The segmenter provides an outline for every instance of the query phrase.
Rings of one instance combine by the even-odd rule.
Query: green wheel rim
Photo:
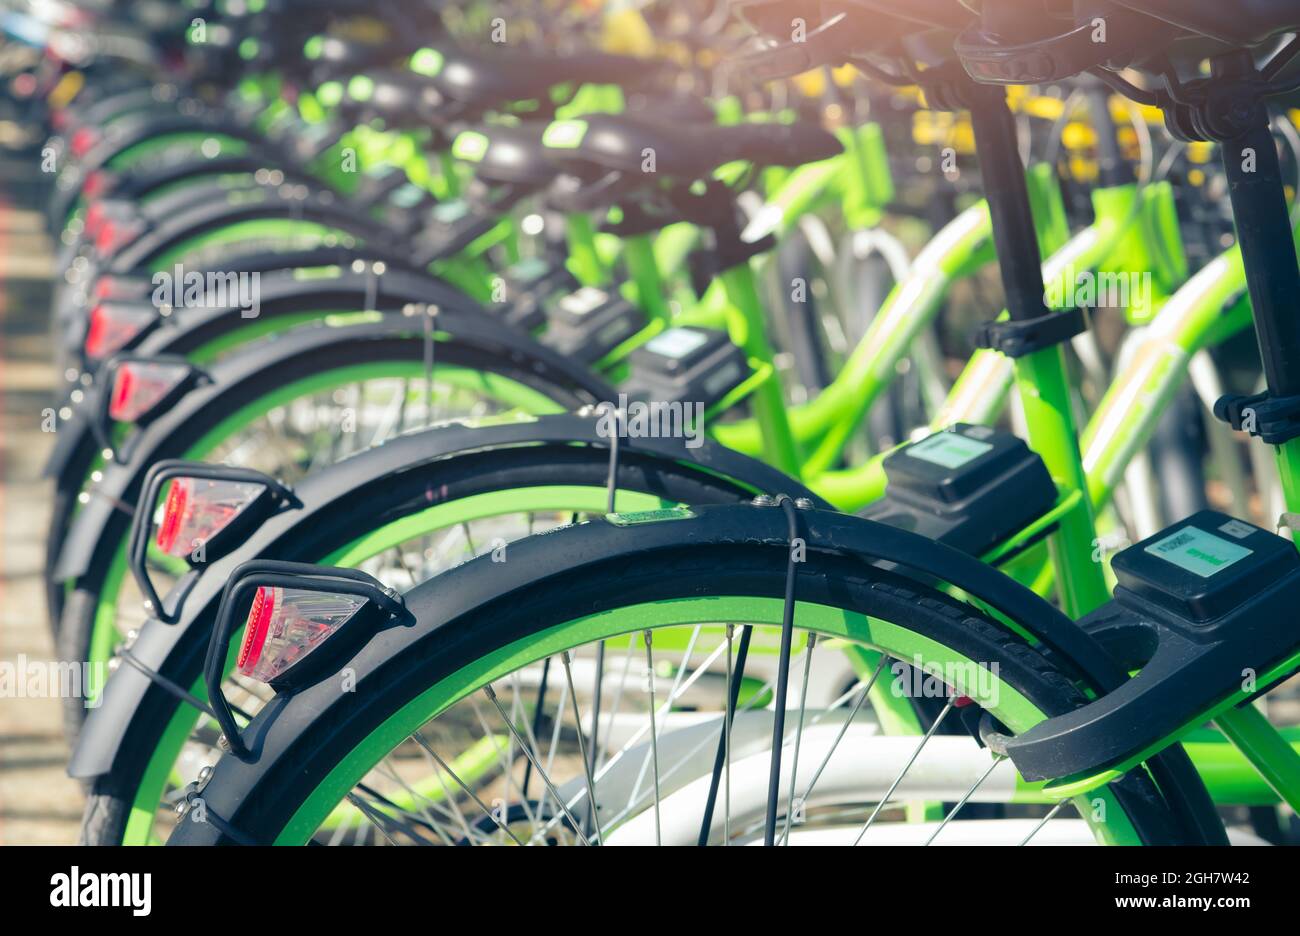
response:
[[[222,442],[277,407],[332,387],[378,379],[424,377],[424,365],[417,361],[395,361],[355,365],[323,372],[277,389],[233,413],[206,434],[181,457],[201,461]],[[536,415],[560,412],[562,407],[538,391],[504,376],[458,367],[437,367],[434,379],[464,389],[475,390],[508,406]],[[88,655],[91,673],[98,672],[95,664],[106,665],[120,639],[116,627],[116,611],[127,570],[127,557],[124,544],[116,553],[99,594]],[[89,687],[88,694],[92,704],[102,687],[96,684]]]
[[[607,490],[603,488],[574,486],[542,486],[484,493],[436,505],[362,536],[321,559],[321,563],[346,567],[354,566],[392,547],[422,534],[468,522],[530,511],[603,512],[606,506]],[[176,759],[201,716],[188,706],[180,706],[173,715],[151,756],[135,795],[123,838],[123,844],[144,845],[152,842],[152,832],[165,785]],[[672,502],[655,496],[632,491],[618,491],[616,509],[627,512],[677,506]],[[206,700],[206,688],[200,678],[190,688],[195,695]],[[237,634],[232,641],[233,648],[239,646]]]
[[[574,647],[647,629],[726,622],[780,627],[785,607],[781,599],[743,596],[720,596],[701,599],[677,599],[633,605],[580,618],[512,643],[446,677],[398,710],[365,738],[317,784],[277,836],[276,845],[304,845],[349,792],[390,751],[428,721],[487,684],[521,668]],[[956,664],[949,672],[965,672],[976,664],[958,652],[913,631],[874,618],[817,603],[799,602],[795,611],[800,628],[857,642],[900,659],[919,659],[934,665]],[[1014,732],[1023,732],[1047,716],[999,677],[988,672],[984,685],[954,687],[978,702]],[[1138,835],[1108,789],[1075,800],[1077,810],[1099,841],[1109,844],[1141,844]]]

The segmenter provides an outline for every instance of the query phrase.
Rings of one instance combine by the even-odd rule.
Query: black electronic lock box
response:
[[[867,518],[912,531],[978,556],[1049,511],[1056,504],[1057,490],[1041,458],[1011,433],[984,426],[957,424],[948,429],[900,447],[885,457],[883,465],[888,481],[886,496],[861,512]]]
[[[707,408],[718,402],[750,375],[750,369],[743,350],[731,342],[727,334],[719,330],[688,327],[673,327],[656,336],[629,356],[630,371],[626,386],[628,397],[645,401],[682,402],[700,402]]]

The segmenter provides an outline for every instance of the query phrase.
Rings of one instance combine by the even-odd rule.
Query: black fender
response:
[[[368,308],[393,313],[409,303],[425,303],[471,315],[491,316],[471,299],[439,279],[414,271],[388,270],[382,276],[348,270],[332,277],[298,278],[291,269],[277,270],[260,278],[261,318],[311,311],[347,313]],[[239,305],[225,307],[180,309],[153,328],[129,349],[138,354],[187,354],[247,321]],[[62,486],[81,485],[98,445],[91,427],[96,394],[84,390],[81,403],[72,406],[72,416],[58,425],[55,445],[42,473]],[[310,253],[300,251],[295,259],[326,266],[357,260],[357,251],[337,246]],[[246,266],[263,266],[258,258],[250,258]]]
[[[109,272],[123,274],[154,266],[151,261],[160,254],[203,234],[241,222],[271,219],[292,219],[338,229],[354,237],[400,253],[407,253],[391,232],[379,224],[359,214],[355,206],[327,193],[310,193],[305,200],[295,199],[289,189],[260,188],[246,190],[251,200],[222,201],[196,205],[168,218],[131,241],[111,256],[104,265]]]
[[[260,170],[275,168],[283,173],[286,183],[306,184],[319,188],[324,187],[321,181],[291,166],[278,164],[276,154],[258,148],[245,153],[221,155],[211,160],[203,157],[181,160],[175,163],[120,175],[105,195],[114,198],[139,199],[159,189],[204,176],[239,174],[253,174]]]
[[[259,711],[242,735],[251,759],[222,756],[203,792],[207,808],[238,828],[241,808],[255,801],[250,795],[261,777],[303,772],[301,754],[296,744],[302,731],[317,718],[342,719],[369,686],[401,679],[421,679],[422,671],[410,663],[428,659],[426,641],[443,626],[475,613],[487,613],[493,604],[544,581],[562,580],[583,568],[583,574],[599,574],[603,565],[617,568],[639,556],[689,545],[704,547],[746,544],[788,550],[789,530],[785,512],[778,508],[735,505],[698,508],[692,518],[622,527],[596,520],[517,542],[510,568],[528,571],[510,587],[503,586],[500,570],[488,557],[472,560],[407,592],[404,597],[412,625],[381,630],[344,663],[355,675],[356,692],[342,693],[327,678],[293,695],[280,694]],[[1097,691],[1112,688],[1125,678],[1123,672],[1105,650],[1061,612],[1024,587],[975,558],[910,532],[853,516],[820,510],[800,511],[801,533],[810,549],[824,550],[870,563],[884,560],[946,581],[1021,625]],[[215,844],[222,833],[209,823],[182,822],[168,844]],[[1179,747],[1160,755],[1155,761],[1186,756]]]
[[[272,387],[285,382],[284,375],[324,360],[342,367],[356,359],[356,349],[364,344],[388,346],[416,360],[423,360],[423,323],[397,314],[379,321],[350,325],[309,325],[249,346],[244,352],[217,363],[206,372],[211,379],[187,392],[172,409],[128,440],[123,463],[108,466],[101,481],[86,488],[87,499],[72,522],[51,577],[56,582],[78,581],[90,573],[103,574],[94,561],[102,543],[110,550],[123,540],[129,527],[131,505],[135,504],[148,468],[161,458],[178,457],[200,439],[209,422],[197,414],[209,406],[223,407],[222,396],[236,387]],[[508,359],[520,365],[522,380],[569,389],[567,398],[556,401],[567,408],[614,398],[612,389],[603,380],[519,332],[481,316],[464,315],[450,311],[439,316],[438,328],[454,337],[439,344],[438,359],[486,369]]]
[[[130,148],[151,138],[170,135],[207,132],[240,140],[256,147],[266,148],[267,140],[254,129],[229,119],[221,120],[209,115],[185,115],[170,107],[124,115],[110,124],[103,137],[72,166],[60,174],[51,208],[51,218],[60,226],[80,196],[86,179],[91,173],[102,169],[112,160]],[[282,158],[276,162],[290,162]]]
[[[180,620],[174,626],[150,619],[130,649],[131,656],[151,669],[187,687],[199,676],[219,598],[230,573],[244,561],[261,557],[301,560],[304,532],[316,529],[322,516],[341,505],[365,501],[365,491],[391,483],[398,474],[435,472],[438,462],[490,448],[585,445],[605,449],[609,442],[598,433],[596,417],[565,413],[512,424],[475,427],[450,425],[404,436],[314,473],[295,486],[299,506],[273,515],[261,524],[238,549],[205,567],[187,596]],[[151,742],[134,736],[143,724],[151,738],[174,700],[133,665],[124,661],[105,685],[100,706],[91,710],[70,762],[69,775],[83,780],[111,774],[123,752]],[[620,452],[698,468],[702,474],[734,486],[738,493],[784,493],[830,507],[803,485],[767,465],[708,440],[693,450],[678,439],[629,439],[620,439]]]
[[[336,266],[346,270],[358,261],[366,263],[384,262],[390,271],[402,270],[418,274],[424,272],[413,265],[407,252],[374,244],[358,245],[321,245],[303,249],[252,249],[241,253],[232,251],[222,255],[220,271],[224,273],[267,273],[276,271]],[[66,288],[59,290],[54,302],[55,308],[53,315],[58,322],[67,323],[74,321],[88,309],[89,300],[84,291]],[[140,299],[148,298],[151,290],[142,288]],[[148,280],[154,271],[142,271],[138,274]],[[208,268],[191,267],[194,271],[206,273]],[[95,273],[86,278],[92,283]]]

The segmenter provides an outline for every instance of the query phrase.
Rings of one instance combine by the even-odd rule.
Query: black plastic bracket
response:
[[[988,745],[1009,755],[1025,780],[1085,777],[1120,765],[1163,740],[1175,738],[1192,719],[1241,693],[1247,673],[1265,673],[1294,653],[1293,610],[1300,587],[1300,562],[1292,542],[1223,514],[1204,510],[1119,553],[1111,563],[1119,580],[1113,600],[1081,620],[1078,625],[1122,665],[1138,671],[1133,678],[1075,710],[1046,720],[1014,738],[985,737]]]
[[[148,545],[152,531],[154,507],[160,496],[165,483],[179,477],[263,484],[267,491],[244,510],[232,525],[220,531],[204,547],[209,562],[228,552],[226,546],[236,540],[242,542],[251,527],[261,522],[270,510],[302,505],[291,488],[258,471],[224,465],[171,459],[153,464],[146,474],[134,514],[128,541],[128,565],[154,616],[163,623],[174,625],[179,619],[185,598],[197,580],[194,576],[171,596],[170,606],[160,597],[149,575],[147,567]]]
[[[1011,358],[1016,358],[1063,343],[1087,330],[1089,326],[1088,317],[1084,308],[1075,308],[1066,311],[1046,313],[1032,318],[1020,320],[999,320],[985,323],[978,328],[974,338],[976,346],[996,350]]]
[[[1214,414],[1216,418],[1227,423],[1234,429],[1259,438],[1268,445],[1280,445],[1300,436],[1300,396],[1276,396],[1266,392],[1253,395],[1225,395],[1214,403]]]
[[[359,570],[271,560],[252,560],[242,564],[234,570],[223,591],[204,663],[204,679],[210,703],[231,754],[240,760],[249,761],[252,755],[242,738],[231,707],[221,690],[232,637],[238,626],[237,610],[246,614],[257,589],[264,586],[346,594],[365,598],[389,620],[407,614],[402,596],[373,577]],[[288,691],[287,685],[273,685],[277,692]]]
[[[120,464],[125,462],[124,454],[119,451],[112,437],[112,419],[109,414],[117,373],[122,365],[136,362],[158,364],[172,364],[189,368],[188,374],[157,402],[151,411],[140,417],[136,424],[146,424],[157,414],[164,411],[197,385],[211,382],[211,376],[181,355],[160,354],[148,355],[120,353],[108,360],[96,376],[98,391],[89,422],[92,434],[102,451],[110,453],[111,460]]]

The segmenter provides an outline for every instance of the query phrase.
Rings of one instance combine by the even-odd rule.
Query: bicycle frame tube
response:
[[[582,285],[593,286],[605,283],[608,278],[608,273],[600,259],[595,243],[595,232],[593,223],[587,215],[575,213],[566,216],[565,225],[569,256],[568,263],[569,269]]]
[[[623,257],[628,273],[635,288],[638,303],[651,319],[665,324],[670,320],[670,314],[664,293],[664,286],[657,263],[653,243],[649,235],[642,234],[626,238],[623,242]]]
[[[1023,169],[1016,145],[1015,121],[1001,89],[974,89],[970,111],[1007,301],[1008,317],[1017,322],[1044,314],[1042,267]],[[1013,362],[1031,447],[1040,455],[1064,497],[1086,489],[1075,428],[1071,394],[1062,347],[1055,345],[1028,353]],[[1049,541],[1062,606],[1068,615],[1081,616],[1110,598],[1101,567],[1091,559],[1095,535],[1093,509],[1087,498],[1077,498],[1074,506],[1060,517],[1058,531]]]
[[[1133,184],[1109,189],[1098,189],[1093,196],[1095,222],[1075,235],[1043,264],[1043,277],[1046,283],[1045,296],[1051,309],[1064,309],[1068,298],[1074,294],[1073,281],[1079,272],[1095,271],[1119,276],[1152,273],[1149,249],[1129,250],[1135,232],[1141,232],[1144,226],[1137,223],[1152,202],[1146,199],[1138,202],[1139,190]],[[1013,369],[1010,361],[993,350],[978,349],[955,383],[947,400],[930,425],[937,431],[955,422],[986,423],[993,421],[1001,412],[1013,382]],[[1181,257],[1181,243],[1171,242],[1160,252]],[[1165,269],[1159,277],[1165,279],[1178,274],[1176,269]],[[1178,233],[1159,225],[1156,230],[1163,234]]]
[[[1245,276],[1239,251],[1235,246],[1206,265],[1170,298],[1151,323],[1142,332],[1128,362],[1107,391],[1084,432],[1082,444],[1090,497],[1097,508],[1106,505],[1135,453],[1142,448],[1171,397],[1186,379],[1188,362],[1197,351],[1213,345],[1250,325],[1250,304],[1244,300],[1234,303],[1225,315],[1224,309],[1245,289]]]
[[[856,425],[872,402],[895,375],[896,362],[905,355],[912,339],[937,313],[951,283],[992,260],[993,254],[986,206],[981,202],[967,209],[932,238],[913,263],[908,279],[894,286],[864,338],[853,351],[835,381],[812,402],[790,409],[790,423],[796,438],[804,445],[815,444],[841,421]],[[748,454],[756,453],[762,445],[761,427],[752,420],[716,427],[715,435],[721,442]],[[829,454],[810,460],[805,473],[811,477],[835,462]]]
[[[766,335],[764,312],[753,270],[747,262],[724,270],[720,275],[729,302],[726,318],[730,339],[745,351],[749,358],[769,363],[775,357]],[[799,477],[799,455],[787,416],[779,380],[774,375],[757,386],[753,396],[753,405],[756,419],[763,428],[763,453],[770,464],[794,476]]]
[[[1269,786],[1293,808],[1300,809],[1300,754],[1258,708],[1251,703],[1227,709],[1216,716],[1215,723],[1231,743],[1256,770]]]
[[[1134,186],[1121,186],[1095,201],[1099,208],[1096,222],[1061,245],[1043,265],[1043,279],[1054,285],[1046,291],[1049,295],[1068,295],[1064,280],[1076,270],[1091,269],[1115,252],[1115,246],[1131,216],[1132,200],[1123,198],[1122,194],[1134,192]],[[932,430],[938,431],[955,422],[990,423],[1001,413],[1013,383],[1013,369],[1010,361],[997,352],[980,348],[974,354],[931,424]],[[813,485],[818,492],[846,509],[857,509],[883,495],[886,481],[879,463],[883,454],[872,459],[864,466],[846,471],[831,471],[817,477]],[[1039,238],[1046,246],[1054,243],[1055,237]],[[1050,229],[1056,226],[1049,223],[1042,226]]]

